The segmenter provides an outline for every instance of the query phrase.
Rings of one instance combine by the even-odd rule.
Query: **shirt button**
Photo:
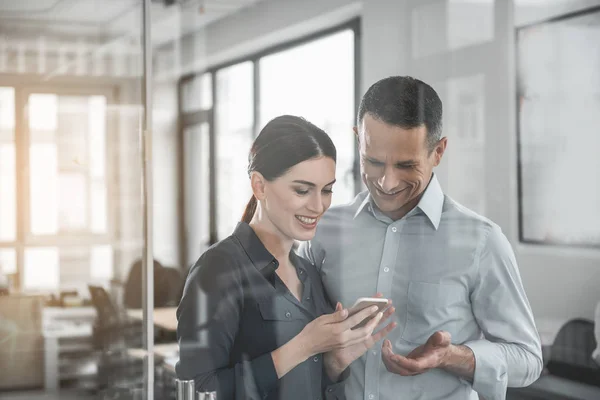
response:
[[[393,227],[391,228],[392,232],[395,232],[393,233],[397,232],[397,228],[396,227]]]
[[[389,268],[388,267],[384,267],[384,272],[389,272]]]
[[[303,270],[300,270],[299,273],[302,274],[303,274]]]
[[[371,400],[373,400],[375,397],[375,395],[373,394],[369,394],[368,398]]]
[[[310,301],[310,297],[306,297],[307,302],[309,299]]]
[[[334,391],[333,390],[332,388],[328,388],[328,392],[330,393]]]
[[[377,355],[377,351],[375,350],[373,350],[372,353],[375,357]]]
[[[287,319],[291,318],[291,314],[289,311],[285,313],[286,318],[289,318]]]
[[[318,362],[319,360],[318,356],[315,356],[313,359],[314,362]]]

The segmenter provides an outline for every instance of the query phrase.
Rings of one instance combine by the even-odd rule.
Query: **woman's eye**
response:
[[[304,195],[308,194],[308,190],[295,189],[296,193],[299,195]]]

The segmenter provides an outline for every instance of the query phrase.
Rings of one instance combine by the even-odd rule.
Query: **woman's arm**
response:
[[[183,295],[177,311],[178,321],[177,333],[180,351],[180,359],[177,365],[177,374],[179,379],[194,379],[197,390],[217,390],[220,399],[261,399],[274,388],[278,379],[271,355],[267,353],[254,359],[241,362],[230,367],[230,356],[238,331],[241,313],[244,305],[243,285],[240,273],[236,270],[234,262],[223,253],[209,252],[204,254],[192,269],[187,278]]]

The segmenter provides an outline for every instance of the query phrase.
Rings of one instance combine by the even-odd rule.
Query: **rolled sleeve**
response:
[[[488,400],[505,399],[507,387],[522,387],[531,384],[540,376],[542,369],[542,356],[541,345],[530,306],[524,290],[512,248],[498,226],[493,225],[484,240],[479,259],[477,282],[471,296],[473,313],[483,333],[484,339],[471,341],[464,344],[473,351],[475,358],[475,372],[473,382],[473,389]]]

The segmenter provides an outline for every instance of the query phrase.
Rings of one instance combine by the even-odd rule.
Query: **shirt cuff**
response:
[[[350,373],[350,368],[346,368],[339,377],[338,381],[334,382],[331,381],[326,372],[323,373],[324,399],[329,400],[345,400],[345,380],[349,377]]]
[[[274,364],[271,353],[266,353],[256,358],[251,361],[251,367],[256,385],[258,391],[259,391],[261,398],[266,398],[276,385],[278,381],[277,373]]]
[[[502,351],[493,343],[486,340],[475,340],[463,344],[468,347],[473,351],[475,359],[475,368],[473,382],[472,386],[475,391],[487,400],[504,400],[506,396],[507,385],[508,381],[506,360]]]

